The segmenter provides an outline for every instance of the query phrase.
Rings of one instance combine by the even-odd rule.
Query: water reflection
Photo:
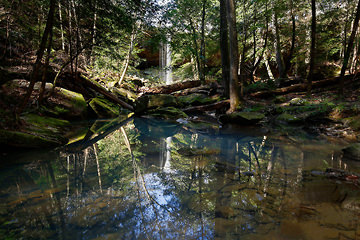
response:
[[[330,168],[357,171],[357,166],[352,166],[342,161],[338,146],[311,139],[298,139],[259,135],[253,136],[239,132],[231,134],[208,134],[176,124],[136,118],[125,125],[111,125],[114,132],[98,131],[96,136],[89,137],[87,141],[54,151],[19,155],[7,155],[5,160],[9,161],[16,158],[18,164],[1,167],[0,208],[1,238],[50,239],[257,239],[355,239],[360,237],[359,227],[360,193],[358,183],[337,178],[329,178],[325,173],[325,169]],[[92,140],[98,136],[106,136],[97,142]]]

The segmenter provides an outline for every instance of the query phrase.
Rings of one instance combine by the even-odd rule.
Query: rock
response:
[[[119,88],[113,87],[112,89],[111,87],[111,92],[115,94],[121,99],[127,102],[128,103],[133,103],[137,99],[137,95],[133,92],[129,90],[127,90],[123,88]]]
[[[52,93],[53,85],[50,83],[46,83],[44,97],[45,95],[44,101],[40,109],[42,113],[59,118],[70,119],[84,119],[87,114],[87,104],[84,98],[81,94],[58,87],[56,87]],[[15,79],[4,84],[1,88],[1,94],[5,96],[5,100],[10,103],[17,103],[23,96],[27,91],[29,85],[29,81],[22,79]],[[34,90],[30,101],[33,105],[38,96],[41,84],[40,82],[37,82],[34,87]]]
[[[98,97],[93,99],[92,99],[90,103],[89,104],[90,106],[94,111],[98,117],[103,118],[113,118],[118,116],[123,113],[125,113],[128,111],[123,109],[120,106],[113,103],[108,100],[103,98]]]
[[[292,106],[304,106],[307,102],[307,100],[306,99],[298,98],[294,98],[290,100],[289,104]]]
[[[342,150],[343,151],[343,155],[345,159],[351,160],[360,161],[360,143],[356,143],[347,147]]]
[[[87,104],[82,94],[67,90],[62,88],[56,87],[53,93],[50,97],[46,98],[44,105],[46,111],[57,117],[67,119],[82,119],[86,118],[88,109],[87,108]],[[47,94],[48,89],[44,94]],[[52,89],[52,83],[51,86]]]
[[[279,115],[276,119],[276,121],[280,122],[291,123],[300,123],[304,121],[304,119],[297,116],[298,115],[294,115],[287,113],[283,113]]]
[[[175,97],[171,95],[165,94],[159,94],[157,95],[145,95],[137,99],[135,103],[135,113],[142,113],[148,110],[160,107],[176,107],[178,104]]]
[[[261,113],[255,112],[236,112],[234,113],[228,114],[220,116],[220,119],[219,119],[223,124],[228,123],[235,123],[239,124],[252,125],[256,124],[265,118],[265,115]]]
[[[184,96],[177,97],[179,102],[182,106],[193,106],[209,104],[216,102],[216,99],[213,99],[204,94],[196,93],[195,93]]]
[[[182,118],[188,118],[188,115],[186,114],[182,111],[174,107],[159,107],[161,108],[153,109],[150,110],[146,113],[149,115],[156,118],[170,120],[174,120]]]

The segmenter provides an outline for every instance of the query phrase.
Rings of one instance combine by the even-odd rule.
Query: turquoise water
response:
[[[306,135],[269,135],[259,129],[225,128],[199,123],[181,125],[148,119],[134,118],[121,127],[117,125],[101,130],[107,122],[99,122],[91,138],[55,150],[9,153],[1,155],[0,180],[0,235],[2,239],[198,239],[359,239],[360,188],[357,180],[351,180],[327,174],[325,169],[343,170],[347,172],[359,172],[358,164],[343,160],[341,154],[342,145]]]

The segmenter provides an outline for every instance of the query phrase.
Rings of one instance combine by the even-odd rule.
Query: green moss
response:
[[[44,127],[67,127],[70,125],[70,121],[55,118],[49,117],[40,116],[35,114],[29,114],[24,116],[21,118],[27,122],[27,123],[35,126]]]
[[[4,130],[0,130],[0,142],[1,144],[6,146],[7,145],[18,147],[34,148],[45,147],[53,147],[58,146],[62,144],[60,141],[56,141],[51,139],[47,139],[43,137],[22,132],[8,131]]]
[[[93,99],[92,99],[90,103],[89,104],[90,106],[99,117],[104,118],[110,118],[118,116],[122,112],[122,108],[119,106],[105,99],[98,97]]]
[[[283,113],[279,115],[276,119],[277,121],[291,123],[298,123],[303,121],[303,119],[291,114],[287,113]]]
[[[346,124],[352,128],[353,130],[358,131],[360,130],[360,116],[354,116],[356,117],[351,117],[344,119],[345,124]]]
[[[220,117],[220,121],[223,123],[235,123],[239,124],[252,125],[256,124],[265,118],[265,115],[261,113],[255,112],[234,112],[236,113],[227,114]]]
[[[182,96],[178,97],[178,99],[179,103],[183,106],[193,106],[209,104],[213,103],[217,101],[217,99],[213,99],[203,94],[196,93],[185,96]]]
[[[74,107],[78,109],[86,109],[87,105],[87,104],[82,94],[71,91],[61,88],[59,88],[59,92],[62,94],[68,98],[66,99],[70,99]]]
[[[163,119],[174,119],[185,118],[189,117],[182,111],[176,108],[172,107],[168,107],[166,108],[161,108],[153,109],[148,111],[148,114],[156,118]]]

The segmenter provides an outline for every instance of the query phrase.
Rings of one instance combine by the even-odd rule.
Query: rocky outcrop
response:
[[[166,94],[161,94],[157,95],[145,95],[137,99],[135,103],[135,113],[139,114],[147,111],[153,109],[160,107],[176,107],[178,104],[176,99],[174,96]]]
[[[246,125],[254,125],[258,123],[265,118],[265,115],[261,113],[255,112],[235,112],[233,113],[220,116],[220,122],[224,124],[228,123],[232,123]]]

